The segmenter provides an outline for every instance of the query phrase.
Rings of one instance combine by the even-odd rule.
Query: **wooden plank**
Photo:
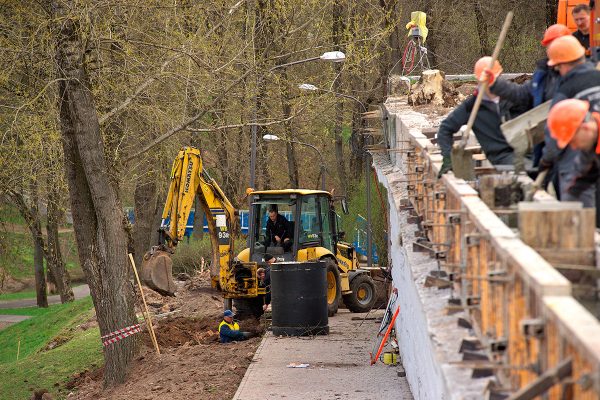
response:
[[[491,237],[505,237],[514,238],[516,235],[482,200],[478,197],[469,197],[462,200],[463,204],[467,210],[471,221],[474,222],[478,229],[483,233]]]
[[[564,360],[555,367],[545,372],[538,378],[535,381],[524,387],[509,397],[508,400],[531,400],[547,392],[552,387],[568,376],[571,376],[572,372],[572,361],[570,357],[569,359]]]
[[[557,326],[559,335],[567,339],[587,361],[595,371],[600,371],[600,323],[597,318],[593,315],[571,296],[547,296],[543,298],[543,309],[545,317],[551,321],[553,325]]]

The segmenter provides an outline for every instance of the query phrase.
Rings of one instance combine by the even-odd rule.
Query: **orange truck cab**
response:
[[[600,43],[600,1],[591,0],[559,0],[557,16],[557,23],[564,24],[574,32],[577,28],[572,16],[572,11],[574,7],[580,4],[587,4],[591,7],[590,39],[590,46],[596,49],[596,53]]]

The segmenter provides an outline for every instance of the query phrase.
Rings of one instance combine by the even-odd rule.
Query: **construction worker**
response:
[[[266,264],[266,268],[259,268],[257,271],[258,281],[259,279],[258,286],[266,288],[266,293],[263,300],[263,311],[267,311],[268,308],[271,302],[271,280],[270,276],[271,266],[276,260],[274,256],[268,253],[265,253],[264,260]]]
[[[225,310],[223,314],[223,321],[219,325],[218,329],[221,343],[229,343],[235,341],[243,341],[253,336],[250,332],[245,332],[241,331],[238,323],[234,321],[234,313],[230,310]]]
[[[563,99],[576,98],[590,101],[592,109],[596,112],[596,107],[600,105],[600,71],[595,70],[594,66],[585,60],[585,49],[574,36],[563,36],[554,40],[547,49],[548,65],[557,70],[561,77],[553,99],[553,106]],[[556,142],[547,131],[545,139],[545,146],[539,166],[540,170],[554,168],[558,175],[558,183],[561,201],[581,201],[585,207],[596,207],[596,186],[594,177],[585,175],[590,173],[590,166],[584,164],[586,158],[578,157],[578,150],[566,148],[560,149]]]
[[[487,89],[473,125],[473,131],[479,142],[488,160],[495,165],[513,165],[513,149],[507,142],[500,129],[501,124],[523,112],[523,107],[515,107],[511,102],[507,101],[492,93]],[[452,111],[440,125],[437,135],[438,141],[443,157],[443,163],[439,175],[452,170],[451,151],[453,143],[453,136],[461,127],[467,123],[476,98],[476,94],[470,96]],[[483,71],[490,65],[491,57],[483,57],[475,63],[474,72],[476,77],[485,77]],[[502,68],[499,62],[495,62],[491,72],[492,83],[502,72]]]
[[[521,85],[504,79],[497,79],[490,87],[490,92],[517,105],[521,105],[527,110],[538,106],[553,98],[556,86],[560,77],[559,73],[547,65],[548,59],[549,58],[545,57],[536,63],[536,68],[533,74],[532,79]],[[542,47],[547,47],[557,38],[563,36],[571,35],[570,29],[566,26],[562,24],[554,24],[547,28],[541,41]],[[534,149],[534,153],[533,166],[537,166],[542,155],[543,143],[539,143]],[[489,76],[494,76],[486,69],[485,72],[489,81]]]
[[[266,236],[265,247],[274,246],[280,246],[284,248],[284,251],[288,251],[292,247],[290,228],[289,230],[290,225],[287,219],[282,215],[278,213],[278,209],[276,204],[274,204],[269,207],[268,212],[269,218],[266,227]]]
[[[598,140],[600,133],[600,113],[592,111],[588,101],[577,99],[568,99],[559,102],[550,110],[547,123],[551,136],[557,143],[558,148],[563,149],[569,146],[573,149],[580,150],[585,155],[594,154],[597,160],[600,161],[600,141]]]
[[[580,43],[583,46],[589,56],[589,51],[590,45],[590,7],[586,4],[579,4],[573,8],[572,12],[572,16],[577,28],[573,35]]]

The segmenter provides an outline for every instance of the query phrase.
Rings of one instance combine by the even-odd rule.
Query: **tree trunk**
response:
[[[39,197],[38,196],[37,183],[32,180],[31,189],[31,214],[33,218],[32,225],[30,229],[32,233],[34,246],[34,254],[33,258],[35,277],[36,296],[37,306],[40,307],[48,307],[46,280],[44,268],[44,243],[41,231],[41,224],[38,206]]]
[[[289,184],[291,188],[299,188],[299,180],[298,165],[296,157],[295,146],[291,141],[295,139],[291,120],[287,119],[291,117],[292,109],[288,85],[287,69],[283,68],[280,73],[282,78],[281,89],[281,104],[283,117],[286,121],[283,123],[287,141],[286,142],[287,164]]]
[[[204,214],[197,195],[195,202],[194,226],[193,231],[193,237],[197,239],[202,240],[204,236],[203,226]]]
[[[146,180],[138,179],[134,192],[134,213],[135,217],[133,231],[134,259],[137,267],[141,267],[143,255],[150,250],[151,246],[157,244],[151,242],[152,231],[158,229],[158,226],[154,226],[154,219],[156,199],[156,183],[153,176]]]
[[[81,264],[87,279],[94,304],[101,335],[107,335],[116,330],[136,324],[132,287],[128,279],[127,237],[123,221],[123,214],[118,192],[111,182],[104,152],[104,143],[102,138],[93,96],[89,86],[87,71],[82,63],[84,47],[79,34],[86,30],[79,25],[80,21],[89,21],[85,16],[75,15],[80,10],[73,0],[53,0],[52,5],[55,34],[57,75],[62,79],[59,83],[59,103],[61,130],[67,178],[76,239]],[[138,338],[134,335],[104,347],[104,379],[106,387],[125,382],[129,364],[136,353]]]
[[[48,276],[52,275],[62,303],[74,301],[74,294],[71,285],[70,276],[68,272],[61,252],[59,234],[58,228],[61,217],[58,201],[59,201],[59,194],[51,188],[51,183],[49,181],[48,206],[46,230],[48,239],[47,263],[48,271]]]
[[[343,196],[347,193],[347,185],[346,164],[343,149],[343,141],[342,134],[344,118],[344,109],[343,98],[338,96],[336,101],[335,112],[334,138],[335,146],[335,152],[337,168],[337,173]],[[343,2],[340,0],[335,0],[333,4],[332,16],[333,20],[332,29],[333,44],[334,50],[343,51],[341,44],[343,40],[343,33],[344,29],[343,18]],[[335,63],[334,67],[336,74],[336,78],[334,81],[332,91],[338,93],[341,91],[341,79],[342,67],[341,63]]]
[[[551,26],[551,25],[556,23],[557,19],[558,9],[558,0],[547,0],[545,3],[546,8],[545,17],[546,26]]]
[[[45,255],[45,244],[41,227],[39,211],[37,204],[38,200],[37,185],[33,180],[30,185],[31,195],[31,204],[28,205],[23,194],[12,191],[8,192],[10,198],[27,224],[32,236],[34,251],[33,263],[36,292],[36,298],[38,307],[48,307],[47,296],[47,289],[43,262]]]
[[[476,19],[476,26],[478,34],[480,46],[481,56],[491,55],[490,47],[489,43],[488,26],[482,11],[480,0],[472,0],[473,9]]]

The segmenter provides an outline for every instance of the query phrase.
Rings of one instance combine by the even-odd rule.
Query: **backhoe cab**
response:
[[[342,296],[346,305],[352,312],[365,312],[371,309],[376,300],[375,286],[370,276],[364,271],[358,269],[358,260],[353,245],[342,241],[345,233],[338,230],[338,218],[333,205],[333,199],[330,193],[323,191],[295,189],[258,191],[252,193],[252,219],[249,223],[250,248],[241,252],[237,258],[241,261],[263,264],[266,252],[272,255],[279,261],[304,261],[321,260],[326,262],[328,290],[327,296],[329,315],[336,314]],[[273,217],[273,211],[283,217],[286,225],[284,237],[290,240],[277,243],[273,238],[273,232],[266,228],[270,217]]]
[[[358,260],[353,246],[342,241],[344,233],[337,230],[338,219],[333,206],[333,199],[330,193],[323,191],[292,189],[248,192],[252,202],[252,218],[249,222],[250,247],[242,251],[234,258],[234,238],[238,235],[239,215],[218,185],[203,168],[200,150],[184,146],[173,162],[170,185],[162,217],[159,243],[144,255],[141,276],[146,285],[164,294],[173,295],[176,289],[172,279],[172,265],[171,254],[175,252],[178,242],[182,240],[191,209],[197,197],[207,219],[212,250],[211,277],[213,286],[220,288],[228,306],[232,299],[237,299],[238,305],[254,308],[258,296],[265,294],[265,288],[258,286],[257,267],[265,265],[264,255],[269,252],[280,261],[305,261],[322,260],[327,264],[328,302],[329,315],[333,315],[337,310],[342,296],[347,307],[354,312],[365,312],[371,309],[376,300],[375,286],[370,276],[366,271],[358,269]],[[267,223],[270,209],[281,215],[279,227],[287,232],[280,241],[267,233]],[[224,211],[217,214],[216,209]]]

